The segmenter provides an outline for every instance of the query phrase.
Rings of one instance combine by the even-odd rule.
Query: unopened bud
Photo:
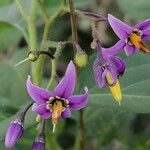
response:
[[[15,121],[11,122],[7,129],[5,139],[5,145],[7,148],[11,148],[14,147],[17,142],[21,137],[23,133],[24,130],[22,122],[17,119]]]
[[[35,140],[32,145],[32,150],[45,150],[45,142],[43,138],[39,138]]]
[[[88,59],[88,57],[86,53],[82,51],[83,52],[77,52],[75,55],[74,60],[75,64],[81,68],[86,66]]]
[[[30,51],[28,54],[28,58],[29,60],[34,62],[35,61],[38,59],[39,55],[37,51]]]

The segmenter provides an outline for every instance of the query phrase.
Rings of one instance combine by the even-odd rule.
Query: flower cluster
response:
[[[150,53],[150,49],[143,43],[143,40],[149,40],[150,38],[150,19],[138,24],[133,27],[131,27],[126,24],[120,20],[109,14],[108,17],[108,21],[114,32],[116,33],[120,40],[113,46],[109,48],[102,48],[99,40],[97,41],[96,45],[98,56],[94,63],[93,68],[95,80],[99,88],[102,88],[106,86],[106,84],[109,86],[113,96],[116,101],[120,104],[122,98],[121,93],[121,91],[119,83],[119,77],[122,76],[125,70],[125,62],[120,58],[116,56],[118,53],[124,49],[127,56],[129,56],[139,51],[141,51],[145,53]]]
[[[17,142],[21,137],[24,131],[24,122],[26,113],[32,105],[32,111],[42,118],[41,119],[40,124],[41,124],[38,135],[34,141],[32,147],[33,150],[45,150],[45,121],[50,118],[51,118],[53,126],[53,133],[55,130],[55,128],[60,119],[65,119],[71,117],[71,109],[78,110],[83,109],[87,105],[89,97],[88,87],[84,87],[84,93],[80,95],[73,95],[75,87],[76,81],[76,69],[74,63],[70,61],[64,76],[56,86],[53,91],[50,91],[41,87],[34,85],[31,80],[31,76],[28,76],[26,83],[27,91],[30,96],[33,100],[31,104],[27,106],[24,110],[20,112],[17,118],[13,121],[12,121],[8,127],[5,138],[5,146],[8,148],[12,148]],[[103,20],[107,20],[114,31],[120,39],[115,45],[109,48],[103,48],[99,38],[93,40],[94,42],[94,46],[97,51],[97,57],[93,65],[93,70],[96,83],[99,88],[109,87],[112,94],[115,100],[120,104],[122,97],[119,79],[125,72],[125,64],[124,60],[118,57],[117,54],[124,49],[127,56],[131,55],[138,51],[141,51],[145,53],[149,53],[150,51],[148,47],[144,44],[143,40],[150,40],[150,20],[147,20],[132,27],[129,26],[113,16],[109,14],[107,19],[102,18],[101,16],[90,13],[85,12],[81,14],[92,18],[95,22]],[[74,43],[78,50],[75,56],[74,62],[80,67],[85,66],[87,61],[87,56],[84,51],[83,53],[78,46],[78,44]],[[29,60],[34,61],[38,59],[40,54],[44,54],[48,55],[52,59],[56,58],[48,52],[42,51],[32,52],[28,53]]]

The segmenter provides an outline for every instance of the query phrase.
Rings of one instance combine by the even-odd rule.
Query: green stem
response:
[[[28,17],[28,16],[26,12],[24,7],[22,5],[20,0],[15,0],[15,2],[22,16],[26,21]]]
[[[28,18],[27,22],[28,24],[29,40],[29,50],[32,51],[36,50],[37,46],[37,36],[36,21],[36,1],[34,0],[32,0],[32,5],[30,15]],[[33,82],[37,85],[39,84],[38,77],[40,75],[36,74],[35,68],[36,64],[36,63],[32,63],[31,66],[31,73],[33,78]]]
[[[48,19],[49,18],[43,3],[41,0],[37,0],[37,2],[41,10],[43,17],[43,18],[45,21],[45,23]]]
[[[56,141],[56,136],[53,132],[52,134],[49,128],[48,122],[46,122],[46,132],[45,130],[46,136],[46,149],[49,150],[59,150],[60,149]]]
[[[48,38],[49,31],[57,17],[63,12],[64,7],[62,6],[60,6],[58,10],[50,17],[48,21],[45,22],[45,24],[43,36],[41,46],[41,50],[47,50],[48,48],[46,45]],[[38,74],[38,76],[36,76],[36,83],[39,84],[41,83],[42,75],[43,66],[45,59],[45,57],[41,56],[37,62],[37,65],[35,67],[35,74]]]
[[[56,49],[55,56],[54,54],[55,59],[52,60],[52,64],[51,71],[52,69],[51,73],[51,77],[49,82],[47,86],[47,89],[50,89],[52,86],[55,80],[57,75],[56,72],[56,67],[57,61],[60,55],[62,47],[61,45],[58,45]]]

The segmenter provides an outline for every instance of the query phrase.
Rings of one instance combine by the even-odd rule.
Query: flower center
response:
[[[149,53],[149,50],[144,44],[141,37],[142,33],[140,30],[136,29],[135,28],[128,38],[127,41],[129,45],[133,45],[138,49],[144,52],[145,53]]]
[[[113,79],[112,75],[110,71],[107,71],[105,75],[105,77],[106,81],[109,86],[113,86],[114,85],[113,80]]]
[[[52,121],[53,125],[56,125],[57,124],[60,117],[61,117],[61,114],[64,110],[65,112],[66,107],[69,107],[69,101],[67,99],[58,97],[58,96],[54,97],[50,97],[49,101],[47,103],[47,109],[51,111],[52,113]]]

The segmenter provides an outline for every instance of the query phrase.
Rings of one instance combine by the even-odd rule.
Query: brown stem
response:
[[[80,110],[79,113],[79,139],[80,145],[79,149],[82,150],[86,149],[85,148],[84,137],[84,129],[83,116],[83,110]]]
[[[73,0],[69,0],[70,12],[71,25],[72,35],[72,40],[77,43],[78,39],[77,38],[77,30],[76,19],[74,7],[74,1]],[[74,47],[74,53],[76,50],[75,45]]]

